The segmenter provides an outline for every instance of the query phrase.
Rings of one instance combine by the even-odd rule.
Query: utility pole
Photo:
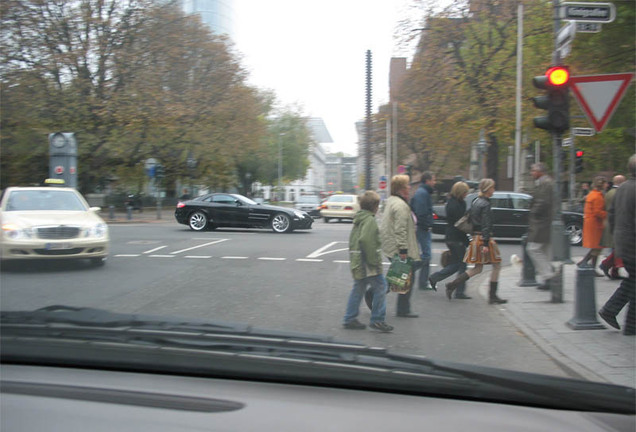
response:
[[[371,93],[372,79],[372,55],[370,50],[367,50],[366,55],[366,106],[365,129],[365,190],[371,190],[372,156],[371,141],[372,127],[371,114],[372,102],[371,98],[372,92]]]

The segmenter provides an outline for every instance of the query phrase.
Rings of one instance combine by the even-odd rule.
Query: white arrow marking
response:
[[[308,255],[307,254],[307,258],[316,258],[322,255],[341,251],[345,251],[349,248],[337,249],[325,252],[322,252],[334,245],[338,243],[347,243],[343,241],[336,241],[331,243],[330,243],[319,249]]]

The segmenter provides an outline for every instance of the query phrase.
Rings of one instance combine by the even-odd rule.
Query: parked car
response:
[[[298,210],[304,211],[314,218],[320,217],[320,208],[321,202],[319,197],[315,195],[301,195],[295,203],[294,207]]]
[[[290,208],[259,204],[248,198],[238,194],[212,193],[190,200],[178,202],[175,212],[176,221],[188,226],[195,231],[200,231],[208,229],[213,230],[220,227],[269,228],[278,233],[284,233],[302,229],[310,229],[314,219],[305,212]]]
[[[520,238],[527,233],[528,229],[529,212],[532,196],[527,194],[505,191],[496,191],[490,199],[492,208],[494,237]],[[583,214],[574,212],[562,211],[562,219],[571,244],[577,246],[582,244],[583,230]],[[446,218],[445,205],[435,205],[433,208],[434,214],[433,234],[444,234],[446,227]],[[468,210],[478,194],[472,193],[465,198]]]
[[[107,225],[99,215],[100,207],[91,207],[80,193],[75,188],[50,187],[10,187],[5,190],[0,201],[0,220],[2,227],[2,233],[0,239],[0,258],[5,260],[42,259],[90,259],[94,265],[102,265],[107,257],[109,248],[109,234]]]
[[[340,220],[345,219],[353,219],[357,211],[360,209],[356,195],[336,194],[331,196],[321,205],[320,216],[323,217],[324,221],[328,223],[332,219],[336,219]]]

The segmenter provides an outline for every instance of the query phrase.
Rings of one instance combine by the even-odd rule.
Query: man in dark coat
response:
[[[535,181],[535,187],[532,193],[533,197],[529,213],[529,226],[526,250],[543,282],[544,283],[537,288],[545,290],[549,289],[549,281],[555,276],[555,272],[550,262],[550,241],[551,225],[554,209],[554,184],[552,180],[546,173],[546,169],[544,163],[534,163],[531,168],[531,174]]]
[[[615,292],[599,311],[599,315],[610,325],[615,328],[621,329],[615,317],[628,302],[628,310],[626,315],[624,333],[626,335],[635,335],[636,329],[636,307],[635,303],[636,291],[636,247],[635,243],[636,229],[636,153],[630,157],[628,165],[630,176],[629,180],[620,185],[615,194],[612,205],[609,210],[609,222],[614,234],[614,253],[623,260],[624,267],[628,274],[627,278],[623,280]]]
[[[428,171],[421,175],[421,182],[419,187],[410,202],[412,210],[417,219],[416,235],[421,251],[421,269],[419,273],[419,289],[425,290],[430,289],[428,285],[432,243],[433,211],[433,200],[432,202],[433,188],[436,183],[436,176]]]

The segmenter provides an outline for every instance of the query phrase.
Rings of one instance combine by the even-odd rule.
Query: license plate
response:
[[[46,250],[60,250],[69,249],[72,247],[70,243],[48,243],[44,246]]]
[[[331,206],[330,208],[334,210],[337,210],[341,209],[341,206]]]

